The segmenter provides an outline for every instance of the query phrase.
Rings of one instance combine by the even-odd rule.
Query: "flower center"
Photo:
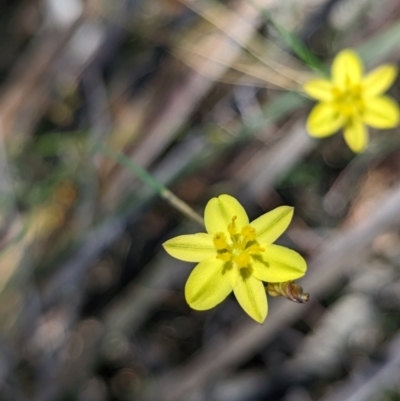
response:
[[[362,89],[360,85],[350,85],[344,90],[337,88],[333,89],[334,102],[340,114],[346,117],[360,116],[363,112],[364,106],[362,99]]]
[[[233,262],[239,269],[248,268],[251,260],[249,256],[259,254],[265,250],[256,240],[256,230],[249,225],[243,227],[240,232],[238,230],[236,226],[236,216],[234,216],[230,224],[228,224],[227,229],[229,236],[222,232],[215,234],[213,240],[217,253],[216,257],[226,262]]]

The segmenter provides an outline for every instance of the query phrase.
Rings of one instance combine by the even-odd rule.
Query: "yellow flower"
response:
[[[305,261],[297,252],[272,243],[287,229],[293,215],[293,208],[286,206],[279,207],[261,216],[250,223],[247,215],[244,209],[236,199],[228,195],[222,195],[217,198],[213,198],[206,204],[204,219],[207,232],[190,235],[183,235],[169,240],[162,245],[170,255],[178,259],[190,262],[199,262],[190,275],[185,286],[185,296],[188,303],[193,309],[200,310],[210,309],[220,303],[233,291],[241,307],[255,320],[261,324],[265,319],[267,314],[267,299],[263,281],[274,283],[284,282],[296,279],[304,275],[307,267]]]
[[[331,72],[332,76],[331,81],[324,79],[315,79],[308,82],[304,85],[304,91],[312,97],[320,101],[312,110],[307,121],[307,129],[311,136],[320,138],[330,136],[340,129],[344,129],[344,138],[349,147],[356,153],[364,150],[368,144],[368,133],[365,125],[381,129],[395,128],[399,121],[399,109],[397,104],[392,98],[382,95],[393,83],[397,75],[397,68],[393,65],[382,65],[363,77],[363,64],[357,53],[349,49],[340,52],[334,59]]]

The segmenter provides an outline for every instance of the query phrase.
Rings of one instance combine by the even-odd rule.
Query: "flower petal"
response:
[[[241,269],[241,271],[236,285],[234,288],[234,293],[240,305],[248,315],[258,322],[263,323],[266,317],[268,309],[266,291],[263,284],[260,280],[256,279],[249,269]]]
[[[294,208],[289,206],[280,206],[269,212],[259,217],[250,223],[251,227],[252,227],[256,230],[257,240],[260,244],[265,244],[269,245],[273,243],[278,238],[282,235],[289,225],[291,221],[293,216]]]
[[[223,301],[232,291],[230,276],[230,271],[224,262],[214,257],[200,262],[192,271],[185,285],[185,297],[190,307],[196,310],[207,310],[212,308]]]
[[[356,153],[362,152],[367,147],[369,138],[367,128],[360,119],[354,119],[349,121],[346,125],[344,129],[344,137],[345,141],[351,150]]]
[[[395,127],[399,122],[399,107],[397,103],[391,98],[387,96],[381,96],[365,100],[365,110],[363,116],[363,121],[367,124],[375,128],[385,129]]]
[[[163,244],[164,249],[172,256],[183,261],[194,262],[198,262],[202,260],[210,258],[217,255],[216,249],[213,243],[213,239],[211,235],[204,233],[197,233],[199,234],[183,235],[170,239]]]
[[[313,79],[304,84],[303,88],[306,94],[316,99],[321,101],[328,102],[333,100],[333,87],[332,83],[328,80],[324,79]]]
[[[239,202],[233,197],[229,195],[221,195],[217,198],[213,198],[206,204],[204,219],[206,228],[208,233],[213,234],[220,232],[227,232],[227,226],[232,222],[232,218],[236,216],[236,224],[239,230],[250,223],[246,212]]]
[[[332,67],[332,78],[335,85],[341,89],[345,89],[349,87],[349,85],[360,84],[363,72],[363,65],[361,60],[357,53],[350,49],[345,49],[338,53],[333,62]]]
[[[307,120],[307,129],[310,135],[317,138],[330,136],[340,129],[343,125],[344,121],[337,109],[332,103],[319,103],[312,109]]]
[[[263,257],[254,256],[252,265],[254,270],[254,276],[260,280],[273,283],[278,282],[283,282],[297,279],[305,274],[307,267],[306,262],[302,256],[296,252],[288,248],[277,245],[269,245],[261,256]]]
[[[383,65],[373,70],[364,77],[362,81],[362,93],[364,97],[373,97],[379,95],[383,93],[390,88],[395,80],[398,73],[398,70],[396,66],[387,64],[388,65]]]

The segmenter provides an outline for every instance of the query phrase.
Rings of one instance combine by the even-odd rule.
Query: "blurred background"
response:
[[[0,0],[0,242],[0,400],[67,401],[71,400],[206,401],[400,401],[400,128],[372,133],[368,151],[354,156],[339,134],[318,142],[308,137],[304,124],[313,102],[301,94],[301,85],[316,73],[293,52],[293,39],[302,41],[327,69],[336,53],[347,46],[358,50],[368,69],[387,62],[398,63],[400,56],[400,0]],[[210,197],[229,192],[243,203],[252,219],[282,204],[295,206],[295,218],[280,243],[297,250],[308,259],[309,271],[299,282],[312,297],[309,303],[301,306],[280,298],[269,298],[269,314],[263,326],[252,321],[231,297],[212,311],[198,312],[189,309],[182,292],[192,265],[168,257],[160,244],[178,234],[202,231],[199,225],[179,212],[179,203],[166,188],[201,214]],[[389,91],[399,101],[400,80]]]

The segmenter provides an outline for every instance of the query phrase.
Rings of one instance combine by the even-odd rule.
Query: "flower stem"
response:
[[[190,219],[194,221],[203,227],[204,227],[204,222],[203,218],[186,203],[183,201],[156,179],[145,169],[140,166],[124,154],[113,149],[106,145],[100,145],[99,150],[104,154],[112,159],[116,162],[125,167],[137,176],[141,181],[155,190],[158,194],[161,197],[169,203],[173,207]]]

